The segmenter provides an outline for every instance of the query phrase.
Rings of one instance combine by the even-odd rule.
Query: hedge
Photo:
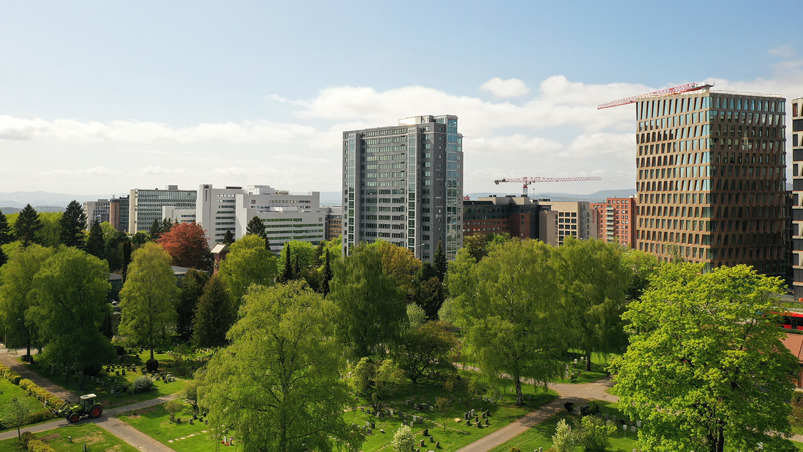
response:
[[[0,364],[0,374],[5,378],[12,382],[12,384],[18,385],[22,377],[17,373],[11,370],[7,366]]]
[[[58,408],[63,402],[63,400],[37,385],[29,379],[22,379],[19,383],[20,388],[27,391],[39,400],[43,402],[47,401],[50,408]]]
[[[27,449],[30,452],[57,452],[45,443],[40,440],[35,439],[28,442]]]

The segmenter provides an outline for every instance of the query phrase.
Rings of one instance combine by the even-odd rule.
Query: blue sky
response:
[[[84,1],[67,2],[5,2],[0,20],[0,146],[5,162],[0,169],[0,192],[44,190],[79,194],[120,195],[135,187],[218,185],[266,184],[293,191],[338,191],[340,184],[340,131],[393,124],[400,118],[420,114],[458,114],[464,139],[466,192],[501,190],[491,182],[500,177],[597,175],[602,182],[540,186],[540,191],[589,192],[604,188],[632,188],[635,180],[634,107],[596,111],[598,103],[692,81],[715,81],[715,89],[781,94],[789,99],[803,96],[803,49],[794,18],[800,7],[793,1],[744,2],[583,2],[430,2]]]

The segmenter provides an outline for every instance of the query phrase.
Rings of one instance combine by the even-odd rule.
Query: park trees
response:
[[[161,235],[157,242],[161,245],[164,250],[171,256],[173,265],[184,267],[206,270],[210,269],[211,265],[211,258],[204,230],[199,223],[181,223],[175,225]]]
[[[620,317],[625,308],[626,290],[632,278],[630,270],[622,261],[620,248],[614,244],[608,244],[599,240],[578,240],[569,236],[557,250],[560,257],[558,262],[561,293],[568,313],[568,327],[573,331],[572,346],[582,351],[585,356],[585,370],[590,371],[592,351],[605,353],[623,350],[627,340]]]
[[[268,250],[266,250],[262,239],[255,235],[247,234],[229,247],[230,251],[220,265],[220,275],[231,294],[235,307],[239,306],[240,301],[252,284],[267,286],[272,285],[277,273],[276,257]]]
[[[405,294],[396,284],[396,280],[382,271],[382,254],[374,247],[360,246],[352,254],[341,261],[336,261],[329,297],[335,304],[338,311],[334,319],[337,335],[341,342],[349,348],[354,357],[360,358],[370,356],[385,345],[396,342],[400,337],[407,319],[406,310]]]
[[[414,383],[423,377],[427,377],[438,373],[453,370],[452,361],[452,354],[458,343],[457,339],[445,322],[438,322],[430,321],[419,327],[406,332],[403,338],[393,350],[394,359],[405,372],[408,378]]]
[[[4,213],[0,210],[0,246],[6,244],[11,243],[15,238],[9,225],[6,217]]]
[[[89,233],[85,247],[86,252],[101,259],[104,259],[106,255],[106,245],[102,228],[97,221],[93,221],[89,231]]]
[[[33,281],[36,274],[42,266],[53,254],[53,249],[33,244],[26,248],[15,251],[7,264],[0,267],[0,316],[5,334],[5,346],[10,347],[26,347],[27,351],[26,356],[31,357],[31,349],[38,341],[38,333],[39,329],[35,319],[27,313],[35,301],[32,292],[34,288]]]
[[[28,203],[20,212],[14,225],[16,238],[20,241],[23,247],[27,247],[32,243],[36,243],[36,235],[43,227],[42,223],[36,210]]]
[[[74,367],[91,374],[100,370],[102,364],[112,357],[114,350],[110,342],[101,332],[101,326],[108,314],[106,296],[110,288],[108,280],[108,267],[105,262],[78,249],[66,247],[61,249],[45,261],[33,279],[35,303],[28,314],[38,326],[41,339],[44,345],[43,360],[54,365],[64,366],[66,377],[69,378],[69,369]]]
[[[176,332],[185,341],[189,340],[193,335],[193,321],[198,303],[203,293],[204,287],[209,279],[208,274],[191,268],[187,272],[181,282],[177,309]]]
[[[343,418],[343,409],[350,401],[347,384],[340,378],[343,367],[339,345],[333,339],[331,328],[332,307],[329,302],[307,288],[298,280],[289,283],[268,287],[252,287],[241,310],[239,319],[227,335],[232,344],[217,352],[208,365],[199,389],[200,403],[209,408],[210,426],[228,426],[236,431],[245,449],[285,451],[304,450],[331,450],[334,441],[356,449],[361,442],[361,437]]]
[[[59,224],[59,243],[71,247],[82,248],[84,245],[84,236],[87,225],[87,218],[80,203],[73,199],[68,205],[61,217]]]
[[[652,275],[650,285],[639,300],[632,301],[624,315],[628,330],[632,332],[627,352],[614,362],[616,392],[620,398],[619,406],[627,415],[646,420],[639,438],[649,450],[706,450],[720,452],[726,449],[758,450],[761,443],[766,450],[784,450],[789,445],[782,437],[789,429],[789,404],[793,391],[789,376],[798,370],[795,358],[779,340],[783,334],[771,313],[783,288],[780,279],[761,276],[748,266],[720,267],[704,274],[700,264],[666,264]]]
[[[558,300],[558,274],[552,261],[553,249],[540,241],[526,240],[506,242],[496,246],[477,264],[467,251],[461,250],[449,273],[449,288],[461,318],[459,324],[466,329],[465,341],[484,373],[499,376],[504,373],[510,376],[515,385],[518,405],[523,404],[522,382],[524,378],[530,378],[538,385],[546,386],[547,382],[561,374],[564,368],[560,358],[564,354],[570,333],[565,327],[565,314]]]
[[[193,322],[193,340],[200,347],[218,347],[226,344],[226,333],[234,322],[236,313],[231,301],[231,297],[219,276],[214,274],[204,286],[203,293],[198,303]]]
[[[176,315],[176,300],[179,292],[173,272],[170,266],[170,257],[157,243],[147,243],[133,253],[133,260],[128,267],[127,278],[120,293],[121,301],[121,321],[118,332],[132,343],[140,345],[150,350],[150,359],[154,360],[154,348],[166,339],[168,330],[173,325]]]
[[[407,383],[404,370],[399,367],[393,360],[388,358],[375,362],[365,356],[356,364],[352,373],[351,384],[354,391],[370,403],[374,411],[378,412],[393,395]]]

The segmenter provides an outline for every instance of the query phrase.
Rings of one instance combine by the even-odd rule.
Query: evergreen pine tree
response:
[[[439,241],[437,249],[434,258],[434,267],[441,282],[443,283],[445,275],[447,271],[447,261],[443,249],[442,245],[442,241]]]
[[[158,219],[154,219],[154,221],[151,226],[149,232],[150,240],[154,241],[158,240],[161,236],[162,232],[162,223]]]
[[[132,248],[132,244],[130,240],[123,241],[122,266],[122,271],[123,283],[125,283],[128,271],[128,267],[131,262]]]
[[[1,247],[0,248],[0,267],[2,267],[8,260],[7,256],[6,255],[3,251]]]
[[[182,280],[180,287],[180,291],[177,308],[176,332],[185,342],[193,337],[193,319],[200,299],[204,291],[204,287],[209,280],[209,276],[204,272],[193,269],[190,269]]]
[[[8,224],[6,216],[0,210],[0,245],[6,244],[11,242],[14,240],[14,236],[10,227]]]
[[[289,242],[285,246],[284,253],[285,251],[285,260],[284,267],[281,273],[278,278],[279,282],[285,283],[293,279],[293,270],[291,264],[291,250]]]
[[[96,221],[94,221],[90,230],[85,249],[86,252],[101,259],[105,259],[105,243],[102,230],[100,224]]]
[[[43,225],[36,210],[29,204],[27,204],[18,215],[17,220],[14,227],[17,238],[21,243],[24,248],[31,244],[36,242],[36,233],[43,228]]]
[[[60,220],[59,225],[60,229],[59,236],[59,243],[69,247],[74,247],[80,249],[84,247],[85,232],[87,225],[87,218],[80,203],[73,199],[68,205]]]
[[[246,234],[253,234],[263,238],[266,237],[266,229],[264,224],[260,218],[256,216],[254,216],[247,225]]]
[[[193,324],[193,340],[200,347],[216,347],[226,345],[226,334],[235,321],[234,311],[230,296],[225,285],[218,275],[214,275],[204,286],[203,293],[198,303]]]
[[[329,292],[329,284],[333,277],[333,274],[331,269],[329,251],[328,249],[325,249],[325,260],[323,272],[323,280],[321,286],[323,296],[325,299]]]
[[[227,247],[228,246],[235,242],[234,236],[231,230],[232,229],[227,229],[224,236],[223,241],[223,245],[224,243]]]

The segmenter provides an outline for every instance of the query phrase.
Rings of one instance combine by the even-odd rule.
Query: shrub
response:
[[[158,360],[154,359],[148,359],[146,363],[146,368],[148,372],[154,372],[159,369],[158,368],[159,364]]]
[[[154,387],[154,382],[148,376],[142,376],[133,381],[133,391],[137,393],[146,392]]]
[[[15,372],[9,370],[8,372],[7,370],[5,377],[13,384],[18,385],[22,378],[20,375]]]
[[[24,390],[28,390],[32,387],[37,386],[31,380],[27,379],[21,379],[19,383],[19,387]]]
[[[22,433],[20,439],[23,444],[23,445],[27,447],[28,442],[32,440],[36,439],[34,434],[29,431],[27,431]]]
[[[35,423],[41,422],[52,419],[56,416],[49,410],[43,410],[39,411],[29,414],[28,419],[28,423],[32,424]]]
[[[394,450],[398,452],[402,451],[405,452],[409,452],[415,447],[416,441],[415,435],[409,426],[405,425],[401,425],[395,434],[391,443]]]
[[[606,450],[609,442],[609,436],[616,433],[616,425],[609,421],[604,421],[594,416],[587,416],[582,418],[579,430],[577,433],[577,440],[582,446],[584,451],[589,452],[601,452]]]
[[[33,439],[28,442],[27,447],[28,452],[57,452],[45,443],[37,439]]]
[[[576,442],[576,438],[575,434],[572,430],[571,426],[569,426],[565,419],[561,419],[557,425],[555,434],[552,438],[553,444],[553,448],[555,452],[568,452],[572,450]]]

